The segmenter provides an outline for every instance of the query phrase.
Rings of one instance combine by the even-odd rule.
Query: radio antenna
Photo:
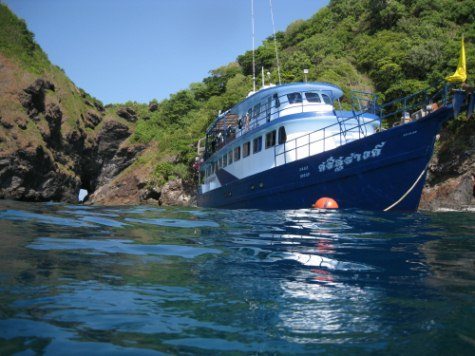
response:
[[[280,64],[278,52],[278,45],[277,41],[276,36],[275,24],[273,11],[272,0],[269,0],[270,9],[271,15],[272,24],[273,28],[273,33],[275,49],[276,62],[277,66],[278,74],[279,86],[281,83],[281,77]]]
[[[251,7],[252,37],[252,56],[253,84],[253,91],[256,92],[256,75],[255,56],[255,28],[254,9],[254,0],[251,0]]]

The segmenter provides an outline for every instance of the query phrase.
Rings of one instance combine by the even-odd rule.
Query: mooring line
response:
[[[426,173],[427,165],[422,171],[418,178],[416,180],[410,188],[405,192],[401,198],[391,205],[382,211],[388,211],[397,205],[403,200],[407,197],[408,193],[409,195],[415,187],[419,182],[424,175],[425,171]]]

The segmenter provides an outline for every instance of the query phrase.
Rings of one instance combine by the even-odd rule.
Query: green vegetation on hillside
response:
[[[10,58],[14,58],[18,60],[24,69],[35,74],[43,74],[51,65],[46,55],[34,40],[34,34],[29,31],[24,21],[17,18],[6,6],[0,4],[0,48],[3,54]]]
[[[61,103],[61,109],[64,120],[63,131],[68,131],[77,127],[78,119],[96,106],[102,106],[101,102],[73,84],[61,68],[52,64],[40,46],[35,42],[33,33],[28,30],[25,21],[14,15],[7,6],[0,4],[0,53],[13,63],[8,69],[18,78],[14,83],[10,80],[10,91],[21,91],[30,85],[38,78],[42,78],[54,84],[55,88],[54,92],[47,93],[46,98],[47,103]],[[19,114],[23,110],[19,102],[12,102],[10,98],[0,97],[0,108],[8,112],[10,116],[15,116],[14,110]],[[40,142],[40,136],[38,132],[33,132],[35,128],[33,124],[23,134],[30,137],[37,136]],[[86,132],[91,130],[86,128]]]

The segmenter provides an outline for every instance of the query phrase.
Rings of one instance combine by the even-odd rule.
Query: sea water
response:
[[[264,353],[343,354],[475,354],[475,213],[378,213],[353,210],[344,211],[292,210],[287,211],[219,210],[143,206],[131,207],[102,207],[45,203],[0,202],[0,354],[156,354]]]

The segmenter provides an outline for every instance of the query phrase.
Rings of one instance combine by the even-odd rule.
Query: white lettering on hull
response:
[[[352,153],[345,157],[341,156],[337,158],[332,157],[334,156],[329,157],[326,161],[319,164],[318,166],[318,170],[321,174],[326,171],[332,171],[337,172],[342,171],[345,167],[350,165],[356,162],[365,161],[369,159],[375,158],[381,155],[382,149],[387,142],[383,141],[375,146],[372,150],[365,151],[361,153]]]

